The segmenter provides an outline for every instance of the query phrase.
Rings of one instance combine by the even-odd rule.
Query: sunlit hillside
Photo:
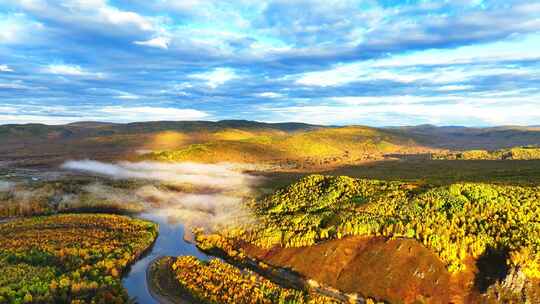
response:
[[[413,303],[425,297],[431,299],[430,303],[478,303],[479,292],[486,293],[488,298],[501,292],[508,293],[512,300],[504,303],[516,303],[520,297],[527,303],[538,296],[540,289],[539,244],[539,233],[536,222],[538,210],[537,205],[540,190],[539,186],[513,186],[473,183],[456,183],[442,187],[422,186],[409,183],[311,175],[262,199],[253,201],[250,205],[257,219],[254,224],[242,228],[220,231],[219,235],[201,236],[197,238],[200,248],[212,252],[222,252],[237,260],[261,259],[275,266],[285,267],[345,292],[357,292],[365,296],[387,299],[391,303]],[[519,292],[510,279],[516,275],[520,277],[522,286]],[[500,286],[494,283],[506,279],[505,285]],[[321,273],[320,268],[329,270]]]
[[[497,149],[513,147],[520,145],[534,145],[540,143],[540,133],[537,128],[500,127],[496,128],[469,128],[425,126],[392,128],[378,128],[363,126],[322,126],[297,123],[265,123],[241,120],[213,121],[150,122],[122,124],[91,122],[84,122],[55,126],[39,124],[11,125],[0,125],[0,154],[3,161],[17,161],[27,165],[38,165],[59,164],[68,159],[90,158],[103,160],[138,159],[150,159],[172,161],[186,160],[202,162],[264,162],[292,168],[314,167],[350,164],[361,161],[381,159],[387,154],[446,153],[466,147],[477,149]]]
[[[351,163],[367,160],[382,159],[385,154],[394,153],[419,153],[437,150],[423,146],[407,136],[397,135],[387,130],[356,126],[351,127],[319,128],[312,130],[291,132],[287,133],[280,131],[247,131],[235,129],[228,129],[214,133],[207,134],[208,142],[193,144],[181,149],[154,152],[143,155],[143,159],[148,159],[164,161],[184,161],[193,160],[203,162],[218,162],[222,161],[241,162],[263,162],[287,165],[292,167],[333,165]]]

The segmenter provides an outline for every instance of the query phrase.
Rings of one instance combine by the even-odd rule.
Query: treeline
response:
[[[454,152],[436,153],[431,155],[432,159],[439,160],[531,160],[540,159],[540,147],[526,146],[524,147],[517,147],[490,151],[486,150],[471,150],[459,152]]]
[[[157,226],[152,223],[123,216],[87,214],[59,215],[16,220],[0,224],[0,298],[0,303],[128,303],[129,299],[120,279],[122,274],[153,242],[157,235]]]
[[[312,175],[259,201],[253,201],[250,206],[258,218],[255,223],[242,229],[229,230],[225,235],[232,239],[240,239],[266,248],[277,245],[289,247],[309,246],[325,240],[342,238],[346,236],[361,235],[414,238],[436,252],[452,272],[464,270],[467,257],[478,258],[488,250],[498,250],[508,252],[509,256],[507,263],[511,266],[518,267],[529,277],[540,278],[540,187],[508,186],[474,183],[469,183],[429,188],[418,188],[413,184],[316,175]]]

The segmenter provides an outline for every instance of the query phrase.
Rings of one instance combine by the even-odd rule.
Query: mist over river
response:
[[[122,281],[130,297],[141,303],[159,303],[152,295],[148,287],[147,272],[153,261],[160,257],[192,255],[204,260],[208,259],[207,255],[199,251],[195,245],[184,240],[184,227],[200,227],[208,231],[219,229],[231,225],[237,225],[251,220],[250,212],[244,207],[243,201],[251,196],[252,191],[261,178],[244,173],[246,165],[226,163],[216,164],[206,164],[186,162],[180,163],[144,162],[129,162],[107,163],[90,160],[66,161],[62,166],[63,170],[75,171],[96,175],[115,180],[138,180],[138,185],[128,189],[119,189],[97,182],[84,187],[84,191],[101,200],[110,201],[120,206],[134,202],[141,204],[144,211],[135,216],[159,224],[159,234],[150,251],[138,261],[134,263]],[[68,200],[73,204],[77,198],[69,196]]]

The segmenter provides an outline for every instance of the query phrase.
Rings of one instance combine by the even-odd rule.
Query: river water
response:
[[[159,234],[150,252],[132,266],[129,272],[122,281],[124,286],[127,290],[130,297],[135,299],[137,303],[144,304],[159,303],[150,293],[147,284],[146,271],[152,261],[161,256],[175,256],[192,255],[204,260],[208,260],[208,256],[198,250],[195,245],[185,241],[183,237],[184,235],[184,229],[183,225],[167,218],[167,214],[143,213],[138,216],[139,218],[151,221],[159,224]]]

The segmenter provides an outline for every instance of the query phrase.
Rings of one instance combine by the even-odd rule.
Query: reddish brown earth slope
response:
[[[475,268],[471,266],[468,271],[459,275],[451,275],[437,255],[415,240],[403,239],[386,240],[382,238],[364,237],[350,237],[345,239],[329,241],[309,247],[291,248],[276,247],[268,250],[259,248],[252,245],[244,245],[244,249],[249,256],[266,262],[272,265],[289,268],[308,278],[347,293],[357,293],[363,296],[387,301],[391,303],[412,303],[419,301],[430,303],[472,303],[477,296],[473,289]]]

